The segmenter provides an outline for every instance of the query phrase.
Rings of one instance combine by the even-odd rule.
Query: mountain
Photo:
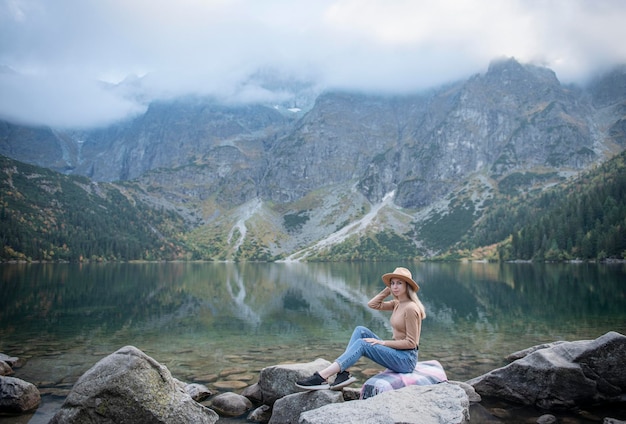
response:
[[[224,104],[208,98],[185,98],[151,103],[144,115],[109,127],[81,131],[26,127],[7,122],[0,124],[0,154],[68,174],[83,175],[97,182],[117,182],[147,205],[178,214],[188,227],[181,239],[195,258],[342,260],[429,257],[445,251],[461,240],[495,203],[512,196],[563,183],[582,172],[605,161],[626,148],[626,68],[618,68],[583,87],[562,85],[551,70],[507,59],[492,62],[485,73],[424,92],[393,96],[333,91],[320,93],[313,103],[289,110],[283,106],[267,104]]]

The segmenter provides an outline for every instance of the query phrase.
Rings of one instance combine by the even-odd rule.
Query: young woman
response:
[[[416,295],[420,287],[412,278],[411,272],[407,268],[399,267],[392,273],[383,274],[382,279],[386,286],[383,290],[368,302],[368,306],[373,309],[393,311],[390,320],[393,331],[393,340],[382,340],[366,327],[360,326],[356,327],[345,351],[328,367],[305,379],[296,382],[297,387],[308,390],[317,390],[328,389],[339,390],[357,380],[346,371],[363,356],[395,372],[408,373],[413,371],[417,363],[422,320],[426,317],[424,306]],[[337,374],[332,384],[328,384],[328,377]],[[384,301],[390,295],[394,296],[392,300]]]

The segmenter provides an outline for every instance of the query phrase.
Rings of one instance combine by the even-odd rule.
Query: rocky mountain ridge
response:
[[[206,247],[218,243],[225,259],[237,257],[246,249],[262,249],[271,257],[300,259],[328,251],[350,238],[364,239],[369,234],[391,234],[399,237],[423,256],[437,253],[419,234],[423,223],[459,210],[470,216],[468,225],[479,220],[483,210],[500,191],[503,181],[513,193],[554,184],[610,157],[626,147],[626,73],[622,67],[583,87],[563,86],[551,70],[507,59],[493,62],[486,73],[422,93],[393,96],[340,92],[321,93],[306,113],[281,110],[270,105],[222,105],[208,99],[185,99],[152,103],[143,116],[106,128],[72,131],[22,127],[8,122],[0,125],[0,154],[70,174],[85,175],[96,181],[116,181],[144,201],[183,214],[190,226],[187,242]]]

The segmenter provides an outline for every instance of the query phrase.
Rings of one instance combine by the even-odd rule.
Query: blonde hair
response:
[[[406,284],[407,290],[408,295],[410,299],[418,305],[419,315],[420,313],[420,318],[423,319],[426,317],[426,313],[425,308],[421,301],[419,299],[416,292],[410,284]]]

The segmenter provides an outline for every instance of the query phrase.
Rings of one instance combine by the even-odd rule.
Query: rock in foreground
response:
[[[371,423],[382,424],[404,423],[409,424],[438,424],[442,423],[453,424],[462,424],[469,423],[469,403],[468,396],[462,388],[454,384],[443,383],[429,386],[410,386],[397,390],[385,392],[368,399],[327,405],[310,411],[304,412],[300,415],[300,424],[324,424],[328,423],[361,424]]]
[[[558,343],[542,349],[538,349],[508,365],[468,381],[480,395],[499,398],[518,403],[533,405],[546,409],[570,408],[589,404],[608,403],[620,400],[626,390],[626,337],[616,332],[610,332],[594,340]]]
[[[215,424],[220,417],[214,412],[194,401],[174,379],[168,369],[138,349],[132,346],[126,346],[101,360],[79,378],[66,399],[60,411],[55,414],[49,424],[96,423],[139,423],[143,422]]]

